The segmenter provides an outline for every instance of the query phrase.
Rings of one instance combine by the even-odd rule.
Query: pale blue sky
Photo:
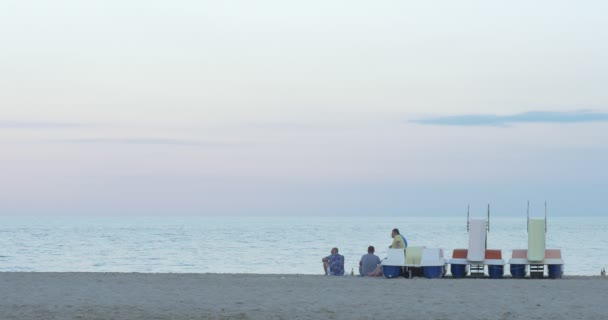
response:
[[[605,215],[603,203],[608,186],[608,58],[607,2],[600,1],[377,1],[77,1],[2,1],[0,5],[0,214],[408,214],[461,215],[469,202],[481,212],[488,201],[494,204],[496,215],[524,215],[525,201],[549,201],[553,213],[561,215]]]

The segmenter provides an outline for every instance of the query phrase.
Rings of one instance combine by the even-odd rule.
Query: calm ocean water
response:
[[[390,230],[395,227],[400,228],[412,246],[443,247],[450,256],[453,248],[467,248],[466,218],[356,217],[323,218],[319,217],[299,218],[231,218],[185,217],[181,218],[137,217],[72,217],[50,218],[0,217],[0,271],[46,271],[218,273],[322,274],[320,259],[327,254],[332,246],[337,246],[345,257],[345,269],[357,268],[359,257],[365,252],[368,245],[375,245],[378,256],[383,257],[390,242]],[[547,248],[562,248],[566,275],[599,275],[601,267],[608,267],[608,217],[580,218],[550,217],[548,223]],[[525,216],[517,218],[492,218],[488,242],[489,248],[503,248],[503,257],[510,257],[510,249],[527,248],[526,220]]]

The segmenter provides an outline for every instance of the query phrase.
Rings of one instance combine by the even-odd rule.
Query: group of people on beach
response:
[[[359,263],[359,276],[382,276],[381,260],[378,256],[374,254],[375,250],[374,246],[368,246],[368,253],[361,256]],[[344,256],[339,254],[339,249],[335,247],[331,249],[330,255],[323,258],[322,259],[325,275],[344,276]],[[396,228],[391,231],[392,244],[388,248],[398,249],[402,248],[405,250],[408,246],[407,241],[403,235],[401,235],[399,229]]]

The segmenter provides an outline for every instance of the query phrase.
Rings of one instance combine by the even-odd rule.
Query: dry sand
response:
[[[131,274],[109,273],[0,273],[0,319],[313,319],[559,319],[608,319],[608,280],[600,277],[569,277],[559,280],[504,279],[500,280],[478,279],[396,279],[299,275],[230,275],[208,274]]]

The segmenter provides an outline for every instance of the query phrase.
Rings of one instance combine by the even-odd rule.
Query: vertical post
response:
[[[488,202],[487,213],[487,217],[486,230],[487,234],[490,230],[490,205]],[[488,238],[486,234],[485,241],[485,249],[487,249],[488,245],[487,246],[488,240]]]
[[[467,209],[467,232],[469,232],[470,216],[470,204],[468,204]]]
[[[547,203],[545,200],[545,234],[547,231]]]
[[[487,211],[487,225],[486,225],[488,233],[490,230],[490,204],[488,204]]]
[[[528,199],[527,206],[527,232],[529,232],[529,211],[530,203]]]

